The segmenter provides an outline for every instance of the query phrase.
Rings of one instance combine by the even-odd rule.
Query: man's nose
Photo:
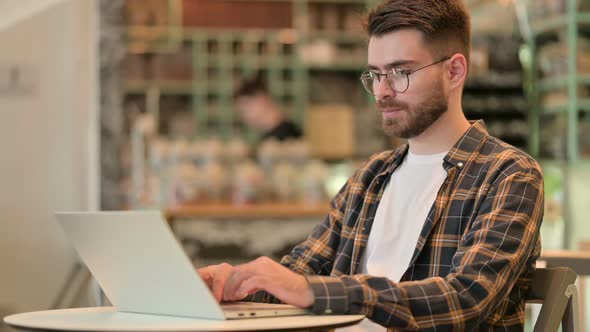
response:
[[[382,76],[380,80],[376,80],[373,85],[373,90],[375,97],[377,100],[381,100],[390,97],[395,97],[396,93],[391,87],[387,80],[387,78]]]

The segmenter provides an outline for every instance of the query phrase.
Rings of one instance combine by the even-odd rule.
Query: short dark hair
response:
[[[469,14],[462,0],[387,0],[370,11],[366,18],[365,26],[369,37],[375,36],[379,37],[390,32],[402,29],[416,29],[423,33],[425,44],[430,48],[432,54],[436,57],[450,56],[456,53],[463,54],[469,64],[471,37],[471,24]]]
[[[236,91],[235,90],[234,97],[236,99],[242,97],[254,96],[258,94],[268,94],[268,91],[266,83],[261,77],[256,77],[244,81]]]

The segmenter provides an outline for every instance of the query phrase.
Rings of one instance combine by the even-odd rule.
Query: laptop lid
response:
[[[172,233],[159,211],[135,212],[56,212],[58,221],[80,256],[96,279],[109,299],[118,311],[204,318],[220,320],[224,319],[224,313],[197,272]]]

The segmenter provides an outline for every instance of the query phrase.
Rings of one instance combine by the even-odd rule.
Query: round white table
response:
[[[93,307],[89,308],[67,309],[31,312],[12,315],[4,318],[5,323],[13,327],[32,330],[69,331],[92,331],[119,332],[142,331],[181,332],[189,331],[193,332],[202,331],[260,331],[277,330],[286,331],[322,329],[331,329],[353,325],[358,323],[365,317],[361,315],[314,315],[279,317],[221,321],[178,317],[117,312],[114,307]]]

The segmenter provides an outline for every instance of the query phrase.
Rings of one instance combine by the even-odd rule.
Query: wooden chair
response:
[[[534,332],[553,332],[557,331],[561,322],[563,332],[576,332],[580,331],[579,327],[577,302],[578,298],[575,283],[577,276],[572,269],[564,267],[556,268],[538,268],[534,273],[531,287],[526,296],[527,303],[542,303],[541,310],[534,327]]]

